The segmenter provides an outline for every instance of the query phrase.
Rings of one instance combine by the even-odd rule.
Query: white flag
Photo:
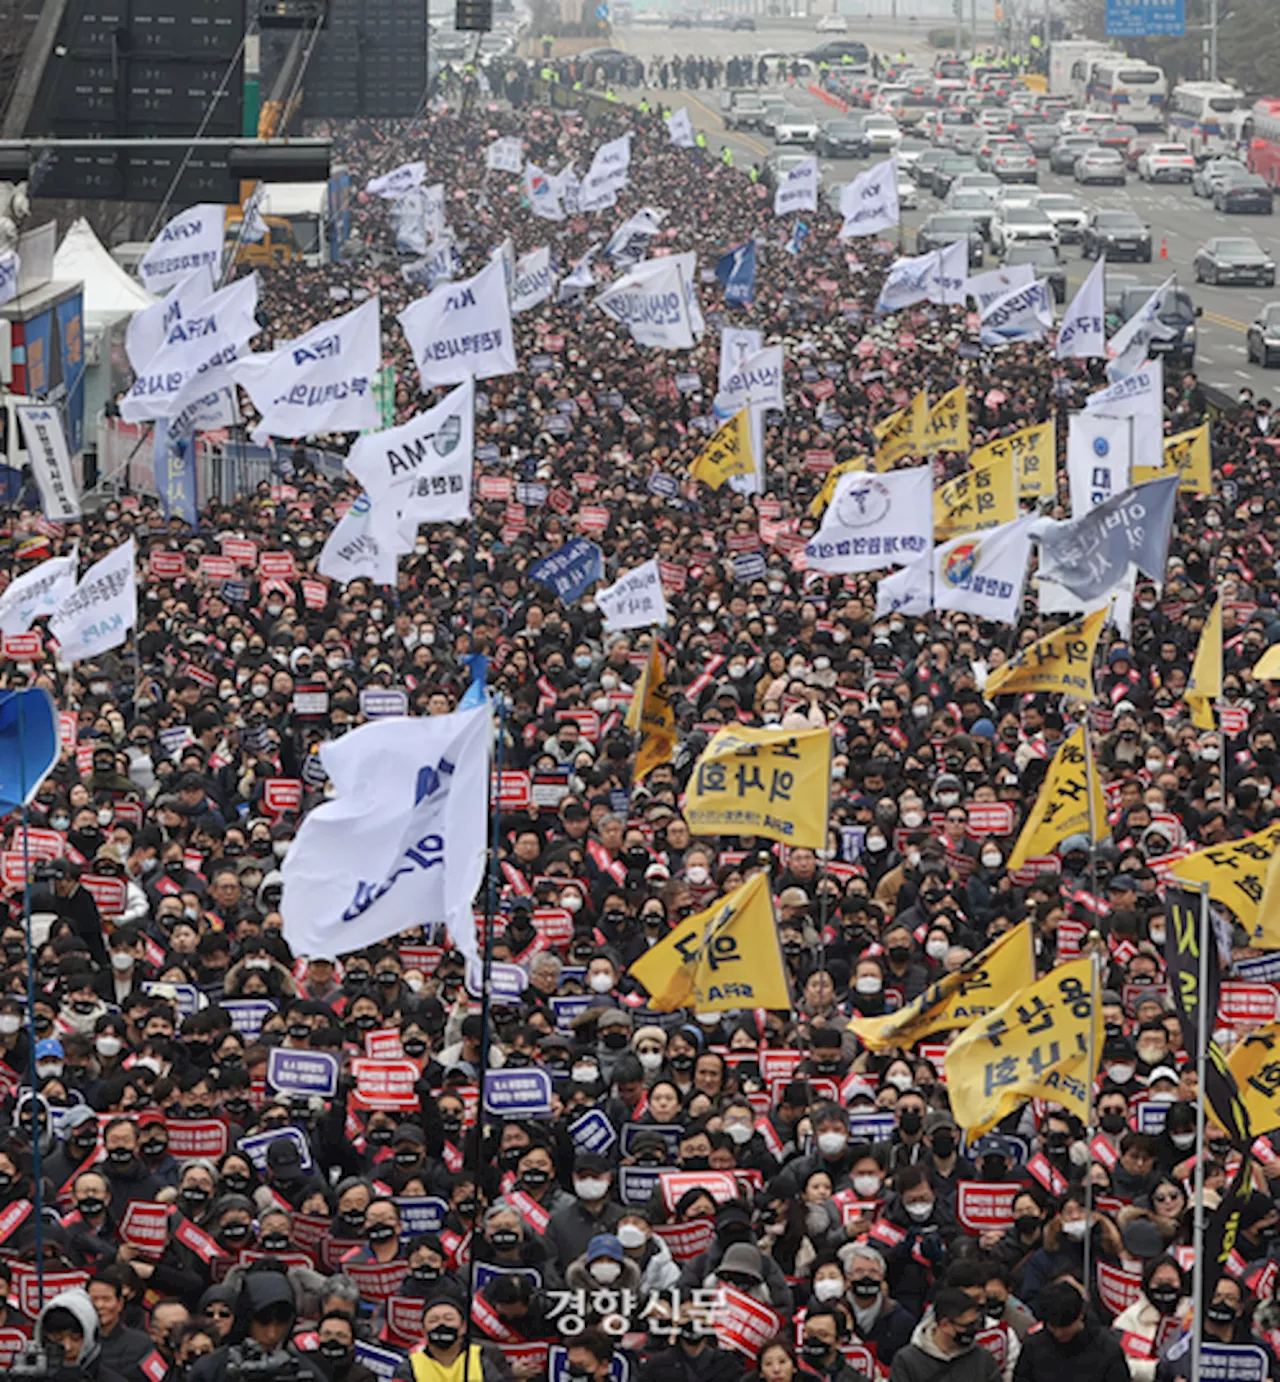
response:
[[[603,241],[598,241],[589,247],[582,257],[572,268],[570,272],[560,283],[556,296],[557,305],[579,299],[595,285],[593,263],[603,245]]]
[[[510,288],[511,313],[516,315],[533,308],[550,299],[554,293],[555,281],[551,261],[550,247],[542,247],[522,256],[517,260]]]
[[[1117,330],[1108,344],[1109,363],[1107,367],[1108,378],[1116,382],[1139,370],[1145,364],[1150,343],[1153,339],[1166,339],[1176,333],[1176,328],[1159,321],[1158,312],[1165,293],[1172,288],[1175,279],[1171,275],[1154,291],[1136,313]]]
[[[932,542],[933,516],[931,469],[928,465],[883,473],[853,472],[840,477],[818,533],[808,541],[804,550],[809,569],[837,573],[852,573],[893,568],[918,562],[929,552]]]
[[[817,157],[808,157],[780,178],[775,190],[774,205],[775,217],[802,211],[817,211],[819,177]]]
[[[0,254],[0,307],[17,298],[21,271],[20,257],[16,250],[7,250]]]
[[[205,203],[188,208],[170,220],[147,249],[138,266],[139,273],[146,290],[159,294],[181,282],[202,266],[216,275],[220,271],[224,242],[225,208],[219,204]]]
[[[580,210],[580,202],[581,182],[577,176],[574,164],[570,161],[554,179],[554,189],[565,216],[576,216]]]
[[[898,224],[900,220],[896,160],[891,158],[875,165],[858,175],[841,189],[840,205],[843,222],[839,235],[840,239],[872,235]]]
[[[229,365],[230,376],[249,393],[261,417],[251,436],[259,445],[269,436],[292,438],[322,433],[373,430],[379,425],[378,408],[372,389],[381,361],[380,312],[379,299],[374,296],[350,312],[322,324],[294,340],[268,353],[250,355]]]
[[[516,372],[517,366],[504,267],[500,261],[493,261],[471,278],[439,286],[427,296],[412,303],[397,317],[415,357],[423,389],[456,383],[470,377],[482,379]]]
[[[69,555],[46,560],[30,571],[16,578],[0,594],[0,633],[7,636],[26,632],[37,617],[54,612],[62,602],[75,588],[78,557],[74,551]]]
[[[268,227],[262,215],[261,208],[266,196],[266,184],[258,180],[253,190],[242,206],[242,223],[240,235],[242,242],[259,243],[267,237]]]
[[[230,364],[243,355],[249,341],[259,330],[255,316],[258,299],[257,273],[236,281],[193,306],[169,328],[162,345],[139,374],[120,405],[121,416],[128,422],[175,417],[185,405],[231,384]]]
[[[333,527],[319,557],[318,573],[343,585],[360,577],[379,585],[395,586],[397,570],[397,555],[395,551],[380,544],[373,533],[374,518],[370,498],[365,494],[360,494],[347,512]]]
[[[687,148],[695,147],[696,141],[690,117],[686,107],[680,107],[670,116],[666,120],[670,143],[676,147]]]
[[[779,345],[764,348],[745,358],[718,392],[713,404],[713,410],[718,417],[729,418],[748,405],[784,410],[783,374],[784,368],[783,347]]]
[[[1077,358],[1106,358],[1105,309],[1105,256],[1100,256],[1074,296],[1059,328],[1054,351],[1056,359]]]
[[[1081,518],[1090,510],[1131,486],[1132,435],[1137,419],[1109,416],[1094,412],[1071,414],[1069,421],[1067,451],[1067,465],[1072,518]]]
[[[877,585],[877,599],[874,617],[877,621],[896,613],[912,616],[927,614],[932,607],[933,570],[931,560],[914,562],[880,579]]]
[[[612,585],[597,590],[595,598],[604,619],[604,628],[609,632],[666,624],[669,618],[657,559],[653,558],[619,577]]]
[[[996,345],[1044,339],[1053,323],[1053,310],[1051,294],[1046,280],[1035,280],[1032,284],[1013,290],[991,303],[981,314],[980,341],[982,345]]]
[[[1131,457],[1132,468],[1162,468],[1164,455],[1163,408],[1163,366],[1160,357],[1153,357],[1137,370],[1104,389],[1093,392],[1085,399],[1085,411],[1117,418],[1133,418]]]
[[[1113,587],[1091,601],[1084,601],[1065,585],[1046,574],[1043,570],[1038,572],[1036,580],[1039,612],[1043,615],[1060,614],[1090,614],[1110,606],[1110,621],[1125,641],[1131,637],[1132,607],[1138,573],[1137,565],[1131,562],[1127,567],[1125,576]]]
[[[340,957],[421,925],[444,922],[454,945],[470,961],[477,954],[472,906],[485,869],[491,718],[487,706],[448,715],[380,720],[320,747],[320,758],[337,795],[306,816],[282,865],[284,933],[288,945],[299,955]]]
[[[981,619],[1013,625],[1018,621],[1031,552],[1030,516],[1019,518],[995,528],[963,535],[938,545],[933,554],[933,602],[937,611],[953,610],[972,614]]]
[[[486,167],[491,170],[520,173],[523,166],[523,144],[519,135],[496,138],[486,149]]]
[[[578,201],[579,210],[583,212],[605,209],[616,204],[616,193],[628,185],[629,169],[631,154],[631,134],[627,132],[618,138],[602,145],[597,149],[587,174],[582,180]]]
[[[747,357],[761,350],[763,343],[762,332],[757,329],[725,325],[721,327],[720,338],[718,389],[723,393],[729,381]]]
[[[627,326],[638,344],[663,349],[691,349],[695,343],[693,327],[678,255],[642,263],[607,287],[594,298],[595,305],[620,324]]]
[[[625,221],[610,237],[606,244],[604,252],[606,258],[614,260],[622,268],[629,267],[643,259],[647,251],[649,241],[660,232],[662,222],[668,214],[664,209],[646,206]]]
[[[81,516],[81,508],[73,473],[67,441],[58,407],[45,405],[20,405],[16,409],[20,423],[24,442],[41,497],[44,516],[52,522],[76,522]]]
[[[562,205],[559,184],[541,168],[531,162],[525,165],[523,179],[524,196],[534,216],[562,223],[567,217]]]
[[[347,459],[347,467],[360,482],[372,504],[374,516],[371,530],[380,547],[396,551],[410,549],[420,523],[463,522],[469,518],[474,451],[474,380],[467,379],[431,409],[400,426],[363,435],[356,441]]]
[[[1006,267],[999,267],[967,279],[966,295],[975,299],[979,312],[985,311],[990,305],[1016,289],[1029,286],[1035,282],[1034,268],[1029,264],[1019,264]]]
[[[134,374],[141,374],[163,345],[171,328],[188,317],[197,305],[207,300],[214,292],[213,275],[208,265],[202,265],[171,289],[163,299],[136,313],[131,317],[126,330],[125,350]]]
[[[134,540],[130,538],[90,568],[49,618],[49,634],[59,642],[59,660],[70,663],[96,657],[123,643],[137,619],[137,596]]]
[[[920,256],[900,257],[894,261],[881,289],[876,310],[882,312],[896,311],[929,299],[932,281],[938,276],[939,253],[935,251]]]
[[[931,271],[928,283],[929,301],[941,305],[964,305],[967,296],[966,289],[968,277],[968,244],[965,239],[943,247],[938,253],[936,267]]]
[[[421,160],[402,165],[391,171],[368,182],[365,189],[368,194],[392,201],[399,200],[412,190],[422,186],[426,172],[426,164]]]

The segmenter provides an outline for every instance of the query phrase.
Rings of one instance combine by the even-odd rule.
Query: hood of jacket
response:
[[[247,1337],[251,1318],[276,1304],[286,1304],[292,1314],[296,1315],[296,1305],[292,1285],[284,1272],[273,1270],[246,1271],[236,1305],[236,1314],[231,1339],[227,1342],[241,1342]]]
[[[934,1337],[936,1323],[932,1309],[929,1308],[914,1329],[911,1340],[912,1344],[930,1357],[945,1362],[950,1362],[975,1348],[976,1344],[957,1353],[946,1352],[936,1343]]]
[[[44,1347],[44,1333],[46,1320],[51,1311],[67,1310],[79,1321],[84,1338],[78,1361],[79,1367],[91,1363],[98,1357],[101,1349],[100,1329],[97,1312],[87,1292],[81,1288],[75,1288],[56,1294],[41,1310],[35,1324],[33,1334],[35,1345]]]

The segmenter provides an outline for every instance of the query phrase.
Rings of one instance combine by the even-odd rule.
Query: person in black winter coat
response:
[[[637,1382],[738,1382],[743,1370],[743,1361],[740,1355],[717,1347],[712,1335],[704,1331],[702,1325],[690,1318],[682,1324],[678,1338],[672,1346],[652,1353],[638,1371]]]
[[[138,1134],[135,1122],[130,1118],[121,1116],[108,1123],[102,1136],[106,1155],[101,1165],[108,1185],[111,1215],[117,1222],[121,1219],[129,1202],[133,1200],[154,1201],[163,1187],[160,1181],[150,1174],[138,1157]]]
[[[883,1246],[888,1270],[888,1284],[893,1297],[918,1320],[935,1281],[943,1275],[950,1259],[950,1247],[959,1232],[957,1224],[937,1197],[924,1168],[913,1166],[899,1171],[894,1182],[896,1197],[883,1216],[887,1224],[901,1235],[894,1243],[873,1241],[875,1247]]]
[[[885,1257],[872,1245],[859,1243],[852,1248],[847,1267],[850,1280],[849,1294],[853,1305],[852,1342],[861,1342],[873,1347],[881,1364],[888,1367],[897,1351],[909,1343],[916,1324],[916,1318],[891,1297],[886,1284],[887,1268]]]
[[[199,1360],[190,1373],[190,1382],[227,1382],[229,1365],[234,1349],[266,1356],[278,1350],[288,1350],[290,1360],[306,1382],[329,1382],[328,1376],[318,1363],[286,1346],[295,1322],[296,1312],[293,1289],[286,1275],[275,1267],[254,1263],[246,1271],[237,1300],[235,1319],[225,1344]]]
[[[1092,1382],[1129,1382],[1129,1368],[1124,1352],[1114,1334],[1086,1317],[1085,1301],[1074,1285],[1066,1281],[1050,1283],[1040,1294],[1038,1314],[1044,1327],[1029,1334],[1025,1340],[1015,1368],[1013,1382],[1076,1382],[1086,1377]]]

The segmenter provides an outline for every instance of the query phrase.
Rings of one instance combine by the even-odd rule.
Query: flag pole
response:
[[[1099,931],[1094,927],[1089,934],[1091,973],[1091,1017],[1088,1030],[1088,1065],[1086,1137],[1091,1148],[1096,1132],[1096,1099],[1095,1095],[1098,1054],[1096,1050],[1096,1022],[1092,1015],[1098,1014],[1100,1001],[1100,969],[1101,957],[1097,947],[1103,943]],[[1092,1179],[1086,1174],[1084,1189],[1085,1199],[1086,1224],[1083,1247],[1083,1284],[1087,1299],[1092,1300],[1096,1291],[1092,1280],[1092,1248],[1094,1199],[1095,1189]]]
[[[19,783],[23,840],[23,917],[28,959],[27,984],[27,1010],[29,1049],[28,1069],[31,1089],[33,1196],[37,1282],[37,1298],[43,1305],[44,1273],[43,1232],[43,1206],[38,1089],[36,1065],[35,994],[35,950],[33,942],[31,882],[30,877],[29,817],[25,736],[24,696],[18,693]]]
[[[1204,1243],[1205,1223],[1204,1200],[1206,1122],[1206,1083],[1210,1018],[1207,1000],[1209,969],[1209,946],[1216,943],[1212,933],[1208,882],[1200,883],[1200,913],[1198,933],[1199,963],[1197,986],[1197,1033],[1196,1160],[1194,1176],[1193,1243],[1194,1248],[1191,1329],[1191,1377],[1199,1378],[1200,1371],[1204,1276]]]

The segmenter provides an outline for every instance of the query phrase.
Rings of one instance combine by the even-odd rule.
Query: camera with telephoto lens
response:
[[[231,1348],[226,1361],[225,1375],[229,1382],[302,1382],[305,1376],[296,1358],[282,1349],[263,1351],[252,1339]]]
[[[59,1370],[65,1355],[64,1350],[60,1344],[48,1343],[43,1348],[31,1343],[20,1353],[14,1356],[5,1375],[9,1379],[46,1379],[51,1377]]]

